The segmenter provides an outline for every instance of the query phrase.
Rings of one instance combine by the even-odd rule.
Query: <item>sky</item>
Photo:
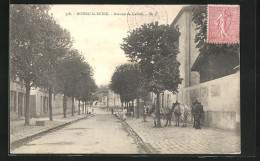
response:
[[[171,24],[178,13],[183,6],[179,5],[167,5],[159,6],[140,5],[136,6],[130,5],[51,5],[51,12],[56,22],[69,31],[74,41],[73,47],[81,52],[85,58],[85,60],[91,65],[94,70],[94,78],[97,85],[108,85],[116,67],[128,61],[123,51],[120,47],[129,30],[139,26],[143,23],[158,20],[160,24]],[[127,17],[127,13],[134,14]],[[103,11],[103,15],[99,13]],[[77,14],[81,12],[81,16]]]

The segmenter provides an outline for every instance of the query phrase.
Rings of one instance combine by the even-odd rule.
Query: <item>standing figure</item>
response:
[[[204,112],[203,107],[203,105],[199,102],[197,101],[199,100],[195,100],[192,104],[192,114],[194,118],[194,126],[192,126],[196,128],[194,129],[201,129],[200,122]]]
[[[162,107],[160,107],[160,117],[163,119],[165,119],[164,111]]]
[[[175,118],[176,124],[175,126],[179,126],[179,122],[181,114],[180,105],[179,107],[180,103],[177,101],[176,101],[173,106],[173,109],[175,110],[173,110]]]
[[[171,108],[167,108],[166,117],[166,122],[165,126],[171,126],[172,112],[173,114],[174,107],[174,103],[173,103]],[[168,123],[169,123],[169,124],[168,125]]]
[[[176,125],[174,126],[179,126],[179,124],[180,120],[181,120],[183,124],[182,123],[182,127],[186,127],[186,124],[188,116],[190,112],[190,108],[186,105],[185,104],[181,104],[177,101],[176,101],[173,106],[173,111],[175,115],[176,121]]]
[[[193,128],[195,128],[195,113],[194,113],[196,106],[198,102],[198,101],[196,98],[192,103],[191,107],[191,111],[193,118]]]
[[[126,120],[126,116],[127,110],[125,107],[123,110],[123,120],[125,121]]]

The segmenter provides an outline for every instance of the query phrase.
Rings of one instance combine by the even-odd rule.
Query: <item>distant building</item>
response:
[[[25,82],[18,78],[15,80],[11,79],[10,82],[10,97],[9,101],[10,109],[10,118],[11,120],[20,119],[24,118],[24,114],[26,103],[26,99],[25,95],[26,93],[25,86]],[[31,88],[30,95],[30,117],[33,118],[47,116],[49,116],[49,95],[47,91],[41,88]],[[52,111],[53,115],[63,114],[63,95],[59,94],[53,94],[53,98],[52,103],[53,109]],[[72,106],[72,98],[68,96],[67,101],[67,107],[66,112],[67,114],[71,114]],[[75,108],[75,112],[77,115],[78,111],[78,102],[76,99],[74,103]],[[81,110],[83,113],[83,107],[81,103]]]
[[[10,94],[9,101],[10,119],[14,119],[24,117],[24,110],[26,101],[25,96],[26,91],[25,88],[25,84],[22,79],[16,78],[18,79],[12,80],[10,82]]]
[[[113,91],[109,90],[108,91],[102,98],[102,104],[103,104],[107,107],[119,107],[123,106],[121,104],[120,96],[119,94],[115,94]]]

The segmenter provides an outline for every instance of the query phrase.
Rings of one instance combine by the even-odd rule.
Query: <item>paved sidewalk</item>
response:
[[[24,120],[14,120],[10,121],[10,142],[11,144],[15,142],[38,134],[51,129],[61,126],[70,122],[71,122],[87,117],[92,115],[83,114],[79,115],[76,112],[74,116],[72,116],[68,114],[66,118],[63,117],[63,115],[54,115],[53,117],[53,121],[49,121],[49,118],[47,117],[35,118],[30,119],[30,125],[28,126],[24,126]],[[36,121],[42,121],[44,120],[45,122],[45,126],[36,126]]]
[[[241,150],[240,137],[239,133],[212,128],[207,127],[203,127],[199,130],[194,129],[190,123],[187,127],[178,127],[174,126],[176,122],[172,122],[172,126],[168,127],[156,128],[153,127],[153,120],[149,117],[147,118],[147,122],[143,122],[142,118],[138,119],[131,117],[133,118],[127,118],[126,122],[141,138],[144,142],[153,148],[154,153],[165,154],[239,154]],[[161,120],[162,126],[165,125],[165,120]]]

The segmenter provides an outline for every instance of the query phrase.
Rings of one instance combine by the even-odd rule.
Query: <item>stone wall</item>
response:
[[[190,106],[193,101],[197,99],[201,102],[204,108],[205,114],[203,120],[203,124],[207,126],[215,127],[225,129],[237,129],[236,125],[240,123],[240,72],[217,79],[186,88],[181,91],[179,95],[181,101],[179,102],[184,103]]]

